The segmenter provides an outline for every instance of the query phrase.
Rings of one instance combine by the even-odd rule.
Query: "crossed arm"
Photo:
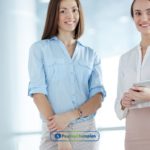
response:
[[[77,109],[72,111],[59,114],[54,114],[53,110],[52,109],[51,105],[48,101],[47,97],[45,95],[38,93],[36,94],[34,94],[33,97],[35,103],[39,111],[45,118],[48,122],[48,124],[47,125],[50,131],[61,130],[67,127],[71,121],[76,119],[80,117],[80,115]],[[87,116],[96,112],[101,106],[102,99],[102,95],[101,94],[97,94],[94,96],[85,103],[79,107],[82,112],[82,117]],[[68,150],[72,150],[72,147],[70,142],[68,141],[64,142],[59,142],[57,143],[58,147],[58,150],[64,150],[62,149]]]
[[[61,130],[67,127],[71,121],[78,119],[80,117],[79,110],[77,109],[67,112],[59,114],[54,114],[53,110],[50,103],[48,101],[47,97],[45,95],[38,93],[36,94],[34,94],[33,97],[35,103],[39,111],[45,118],[48,122],[48,127],[50,131]],[[102,95],[99,93],[98,93],[82,105],[79,107],[80,111],[82,111],[82,117],[84,117],[94,113],[101,107],[102,101]]]

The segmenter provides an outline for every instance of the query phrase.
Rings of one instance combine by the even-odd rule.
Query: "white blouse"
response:
[[[124,92],[128,91],[133,85],[133,84],[138,82],[141,81],[150,80],[150,45],[147,49],[146,53],[144,57],[143,62],[142,61],[141,48],[139,44],[138,46],[137,46],[121,56],[119,64],[118,77],[118,81],[117,96],[115,106],[115,110],[117,115],[119,119],[122,119],[126,117],[129,109],[141,108],[146,107],[150,107],[150,102],[141,102],[136,104],[128,109],[127,107],[125,110],[121,110],[121,106],[120,102]]]

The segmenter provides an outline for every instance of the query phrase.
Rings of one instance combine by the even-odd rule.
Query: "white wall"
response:
[[[27,94],[26,88],[27,76],[27,69],[26,71],[27,64],[26,59],[27,61],[28,50],[29,46],[34,39],[36,35],[35,30],[36,21],[35,10],[35,4],[34,0],[2,0],[0,6],[0,63],[0,150],[14,150],[17,146],[14,141],[13,137],[13,133],[18,130],[17,125],[19,123],[18,116],[19,111],[20,101],[25,98],[24,96],[25,92]]]

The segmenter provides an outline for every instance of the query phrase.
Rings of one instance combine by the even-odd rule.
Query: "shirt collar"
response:
[[[52,40],[58,40],[57,36],[53,36],[49,39]]]
[[[67,57],[68,55],[69,60],[74,60],[76,56],[78,53],[79,49],[79,45],[81,45],[79,41],[77,39],[76,41],[76,45],[73,56],[71,58],[68,53],[69,52],[67,52],[65,47],[62,41],[57,38],[59,37],[56,36],[54,36],[50,38],[50,40],[54,40],[58,42],[58,44],[64,52]]]

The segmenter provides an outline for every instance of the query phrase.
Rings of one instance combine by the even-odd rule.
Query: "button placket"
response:
[[[71,82],[73,86],[75,84],[75,80],[74,71],[73,64],[71,64],[70,72],[71,76]],[[73,88],[72,95],[72,102],[75,108],[77,107],[76,100],[75,88],[74,90]]]

